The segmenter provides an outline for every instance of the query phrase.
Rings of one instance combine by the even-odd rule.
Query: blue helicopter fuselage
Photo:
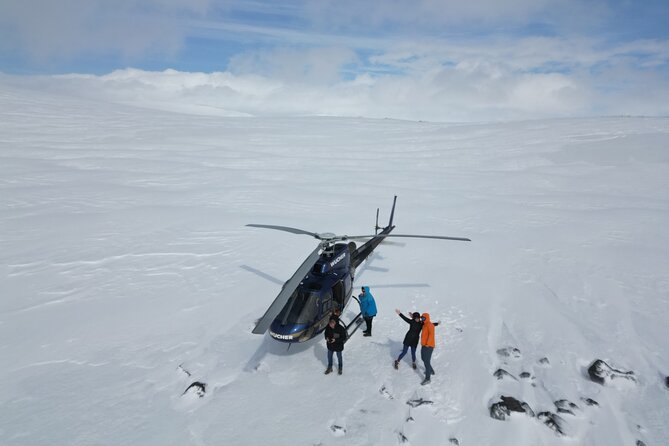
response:
[[[351,259],[355,249],[355,244],[337,243],[332,249],[322,253],[319,259],[294,292],[282,310],[270,325],[269,332],[271,337],[279,341],[288,343],[303,342],[312,338],[324,330],[335,308],[344,309],[352,294],[352,286],[355,270]]]
[[[391,214],[391,221],[379,234],[356,249],[355,243],[336,243],[332,249],[323,253],[310,272],[304,278],[279,314],[270,325],[269,332],[271,337],[282,342],[293,343],[307,341],[322,332],[325,328],[335,308],[343,311],[352,296],[352,287],[356,268],[363,262],[394,228]]]

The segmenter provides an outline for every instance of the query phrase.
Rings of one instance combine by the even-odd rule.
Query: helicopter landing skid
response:
[[[345,326],[347,334],[347,336],[346,340],[348,341],[352,336],[358,329],[362,324],[363,320],[362,315],[362,313],[358,313],[350,323]]]

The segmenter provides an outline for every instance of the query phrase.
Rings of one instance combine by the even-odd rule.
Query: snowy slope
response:
[[[344,118],[248,118],[195,116],[41,94],[5,87],[0,89],[0,368],[0,444],[5,445],[303,445],[451,444],[470,445],[597,445],[669,444],[669,389],[665,387],[669,361],[669,118],[607,118],[473,124],[449,124]],[[379,309],[373,338],[354,337],[346,346],[344,376],[323,376],[326,349],[321,339],[290,348],[249,332],[284,283],[315,245],[311,238],[244,227],[247,222],[286,225],[319,232],[356,233],[371,231],[377,206],[385,221],[394,195],[398,195],[395,232],[472,237],[471,243],[416,240],[382,245],[358,273],[357,284],[372,287]],[[421,376],[404,361],[397,372],[392,366],[407,328],[393,309],[429,311],[438,326],[432,385],[420,387]],[[573,414],[561,414],[565,436],[558,435],[537,418],[515,413],[506,422],[490,418],[489,407],[503,395],[527,402],[534,412],[556,412],[555,400],[566,399],[578,405]],[[596,358],[636,375],[636,383],[624,380],[602,385],[589,381],[586,369]],[[202,399],[185,389],[195,380],[208,385]],[[514,376],[497,379],[492,373],[501,368]],[[422,399],[432,402],[412,408],[407,402]],[[600,406],[588,406],[581,398],[593,398]]]

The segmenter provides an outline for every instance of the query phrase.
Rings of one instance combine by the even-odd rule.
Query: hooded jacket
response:
[[[360,299],[360,304],[361,312],[363,317],[371,317],[376,316],[377,310],[374,298],[370,291],[368,286],[362,286],[363,292],[359,295]]]
[[[404,339],[403,344],[411,347],[416,348],[418,344],[423,324],[420,320],[418,321],[414,320],[413,318],[409,318],[403,314],[400,313],[400,317],[409,324],[409,329],[406,334]]]
[[[423,323],[423,327],[421,335],[421,345],[424,347],[430,347],[435,348],[435,328],[434,330],[435,325],[431,322],[429,313],[423,313],[422,316],[426,319]]]

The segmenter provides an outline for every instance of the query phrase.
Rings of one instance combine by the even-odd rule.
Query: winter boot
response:
[[[415,362],[412,363],[412,367],[415,371],[417,368],[417,366]]]
[[[363,336],[367,337],[371,336],[371,333],[369,332],[365,332],[364,331]]]
[[[325,371],[324,374],[326,374],[326,375],[331,373],[332,371],[332,367],[328,367]]]
[[[342,375],[343,371],[341,367],[339,367],[338,370],[338,375]]]
[[[395,360],[394,363],[394,367],[397,371],[399,365],[399,361],[397,360]]]
[[[431,382],[429,378],[424,379],[421,383],[421,385],[425,385],[430,383]]]

